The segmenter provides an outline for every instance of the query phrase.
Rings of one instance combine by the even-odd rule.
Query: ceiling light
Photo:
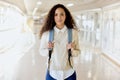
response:
[[[72,3],[68,4],[65,6],[70,7],[75,5]]]
[[[41,5],[42,3],[43,2],[39,1],[38,0],[37,5]]]
[[[37,13],[38,8],[34,8],[32,15],[35,15],[36,11]]]

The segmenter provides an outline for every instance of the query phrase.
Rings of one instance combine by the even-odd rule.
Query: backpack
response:
[[[52,42],[54,38],[54,30],[53,29],[49,31],[49,42]],[[72,29],[68,29],[68,43],[71,43],[72,41]],[[49,48],[49,52],[48,65],[48,70],[50,66],[50,61],[53,49],[51,48]],[[69,65],[72,67],[70,59],[72,55],[71,53],[71,49],[69,49],[68,52],[68,57]]]

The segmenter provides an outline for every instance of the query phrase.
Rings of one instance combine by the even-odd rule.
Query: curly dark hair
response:
[[[65,26],[66,24],[67,28],[75,28],[76,26],[75,22],[69,10],[62,4],[57,4],[53,6],[49,12],[46,18],[45,23],[44,23],[40,32],[41,37],[43,33],[52,29],[53,29],[56,24],[54,20],[54,18],[55,12],[57,8],[61,8],[64,9],[66,17],[65,22]]]

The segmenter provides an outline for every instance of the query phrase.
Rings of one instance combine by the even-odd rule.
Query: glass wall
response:
[[[101,29],[100,24],[101,19],[100,21],[101,17],[101,16],[99,12],[95,11],[91,11],[87,12],[81,13],[80,14],[76,16],[76,21],[78,29],[79,27],[80,32],[79,36],[80,34],[80,43],[84,44],[85,45],[89,45],[95,47],[100,47],[100,39],[101,31],[100,33]]]
[[[119,63],[120,63],[120,56],[119,58],[120,54],[120,13],[119,15],[120,11],[120,5],[109,9],[104,9],[103,12],[103,20],[102,35],[102,48],[103,52],[109,56],[109,57],[113,59]]]
[[[26,16],[24,15],[13,5],[6,3],[0,1],[0,80],[17,80],[16,78],[18,74],[18,71],[20,71],[19,67],[20,65],[20,61],[21,59],[25,54],[26,53],[31,49],[34,44],[34,38],[33,34],[30,30],[26,23]],[[24,79],[27,80],[29,79]]]
[[[76,19],[77,27],[79,28],[80,34],[79,32],[80,39],[80,43],[84,45],[84,46],[87,45],[87,46],[89,45],[90,47],[94,47],[100,49],[104,54],[108,56],[113,60],[114,60],[120,64],[120,56],[119,58],[120,54],[120,4],[113,6],[105,7],[100,10],[92,11],[88,11],[79,13],[79,15],[76,15]]]

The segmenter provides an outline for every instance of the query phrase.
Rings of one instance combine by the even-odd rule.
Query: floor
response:
[[[119,67],[110,61],[109,59],[102,55],[103,54],[99,51],[96,51],[93,47],[93,49],[88,48],[90,47],[84,47],[81,52],[81,54],[77,60],[76,61],[77,65],[76,63],[76,68],[78,75],[77,73],[78,80],[120,80],[120,67]]]

